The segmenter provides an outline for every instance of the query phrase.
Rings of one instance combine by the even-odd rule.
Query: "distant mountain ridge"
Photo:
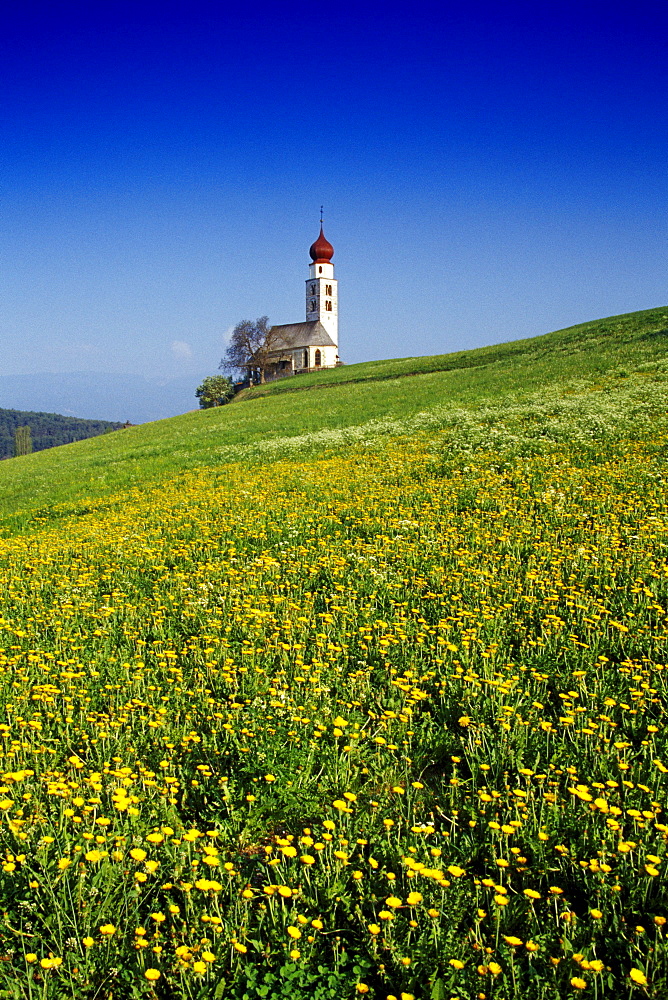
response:
[[[162,377],[158,376],[128,375],[80,372],[67,374],[45,373],[18,375],[0,375],[0,407],[42,413],[56,413],[69,417],[124,423],[139,424],[178,415],[198,408],[194,390],[202,379],[197,376]]]
[[[0,459],[12,458],[14,454],[14,436],[17,428],[27,426],[31,429],[32,451],[39,451],[117,430],[123,427],[121,423],[77,418],[50,413],[9,409],[0,409]]]

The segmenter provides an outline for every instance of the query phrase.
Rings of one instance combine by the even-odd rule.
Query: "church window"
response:
[[[312,312],[316,311],[316,302],[313,298],[310,303],[310,311]]]
[[[322,273],[322,266],[320,266],[319,269],[319,273]]]
[[[331,296],[332,294],[332,286],[330,285],[326,285],[325,288],[325,294]]]
[[[325,307],[326,311],[332,311],[332,304],[330,300],[326,300]]]
[[[316,286],[317,285],[313,284],[311,286],[311,294],[313,297],[316,293]]]
[[[318,348],[315,353],[315,366],[317,367],[321,366],[321,352]]]
[[[304,350],[304,368],[308,368],[309,366],[309,359],[308,350]]]

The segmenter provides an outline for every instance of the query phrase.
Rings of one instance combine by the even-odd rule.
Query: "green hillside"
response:
[[[602,320],[524,341],[437,357],[373,362],[255,387],[227,405],[0,462],[0,997],[40,1000],[303,1000],[504,1000],[586,996],[608,1000],[668,997],[668,735],[668,307]]]
[[[597,374],[609,370],[611,364],[636,364],[651,360],[662,354],[662,338],[668,337],[668,309],[662,308],[610,317],[602,320],[582,324],[541,336],[451,354],[370,362],[286,379],[245,391],[241,397],[246,399],[303,389],[388,379],[437,372],[455,371],[512,365],[519,375],[531,367],[537,384],[574,375],[574,370],[581,370],[582,375]],[[492,381],[489,388],[494,392],[496,387]]]
[[[667,307],[598,320],[536,338],[447,355],[363,363],[283,380],[240,393],[231,406],[211,409],[127,429],[123,435],[94,439],[48,454],[28,456],[0,469],[0,512],[33,511],[83,497],[100,497],[129,485],[138,488],[180,471],[232,461],[263,464],[289,454],[312,456],[336,452],[358,442],[373,448],[389,436],[419,433],[425,424],[434,430],[457,426],[483,407],[488,424],[504,420],[509,406],[537,406],[540,414],[548,404],[542,390],[548,387],[551,401],[595,408],[590,391],[624,409],[624,392],[634,399],[664,374],[668,339],[668,311]]]

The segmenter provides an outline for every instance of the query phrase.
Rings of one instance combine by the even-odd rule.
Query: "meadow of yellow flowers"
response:
[[[316,459],[292,456],[250,469],[238,463],[187,471],[143,491],[131,487],[85,504],[65,504],[0,537],[1,780],[0,793],[0,997],[193,998],[395,998],[420,1000],[667,996],[668,752],[665,735],[668,507],[665,488],[668,429],[664,408],[642,429],[531,448],[476,447],[456,452],[438,429],[357,443]]]

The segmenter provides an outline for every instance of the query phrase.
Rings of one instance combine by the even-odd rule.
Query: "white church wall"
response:
[[[313,263],[309,265],[309,274],[310,278],[332,279],[334,276],[334,266],[330,263],[324,262],[322,263]]]

